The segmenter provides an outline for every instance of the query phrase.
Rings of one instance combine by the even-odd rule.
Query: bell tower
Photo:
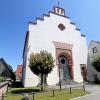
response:
[[[61,15],[65,15],[65,10],[64,9],[59,7],[60,6],[54,6],[53,10],[54,8],[54,13]]]

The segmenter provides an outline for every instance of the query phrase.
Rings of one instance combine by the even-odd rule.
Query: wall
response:
[[[30,84],[31,86],[34,85],[36,86],[38,84],[39,80],[30,70],[28,66],[28,59],[29,58],[31,53],[34,52],[39,52],[43,50],[47,50],[48,52],[52,53],[53,56],[56,61],[56,56],[55,49],[54,45],[52,41],[62,42],[64,43],[68,43],[73,45],[72,52],[73,62],[74,80],[78,82],[82,82],[83,81],[80,70],[80,64],[87,64],[87,50],[86,41],[85,37],[83,37],[81,36],[81,32],[78,30],[76,30],[76,26],[74,24],[70,24],[70,19],[68,18],[62,17],[53,13],[50,13],[50,17],[44,16],[44,20],[37,20],[37,24],[36,25],[32,24],[29,24],[29,50],[27,56],[28,58],[27,59],[26,72],[26,76],[25,81],[26,79],[26,85],[23,86],[28,86]],[[48,75],[47,82],[49,85],[53,85],[58,83],[59,82],[58,69],[56,64],[55,62],[55,67],[52,72]],[[60,31],[58,27],[58,25],[61,23],[65,25],[65,29],[64,31]],[[32,83],[27,79],[31,79],[35,80],[31,82],[34,82]]]
[[[8,86],[8,84],[7,83],[9,82],[3,82],[1,83],[0,84],[0,96],[2,96],[2,94],[6,94]]]

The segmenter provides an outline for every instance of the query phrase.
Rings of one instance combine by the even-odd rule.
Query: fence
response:
[[[65,99],[68,95],[72,96],[73,93],[74,95],[75,89],[79,88],[78,89],[80,88],[81,89],[83,90],[82,94],[85,90],[85,85],[81,86],[75,87],[70,87],[66,89],[62,89],[61,92],[59,89],[55,89],[48,91],[33,92],[26,93],[16,94],[10,94],[4,95],[2,92],[1,100],[10,100],[10,98],[13,98],[13,100],[56,100],[57,98],[61,98],[61,100],[65,100]]]

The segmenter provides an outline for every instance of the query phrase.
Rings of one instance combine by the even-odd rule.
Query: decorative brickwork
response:
[[[71,44],[64,43],[60,42],[57,42],[53,41],[55,47],[56,55],[56,62],[59,67],[58,61],[61,56],[63,56],[67,59],[70,73],[70,78],[73,79],[73,66],[72,53],[72,49],[73,45]]]
[[[55,47],[56,48],[69,50],[72,50],[73,45],[71,44],[60,42],[53,41],[53,43]]]

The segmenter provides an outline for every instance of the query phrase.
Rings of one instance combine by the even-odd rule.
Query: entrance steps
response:
[[[69,80],[63,81],[61,81],[61,84],[62,86],[69,85],[76,85],[81,83],[76,82],[73,80],[67,79]],[[59,82],[58,84],[55,84],[59,86],[60,84]]]

